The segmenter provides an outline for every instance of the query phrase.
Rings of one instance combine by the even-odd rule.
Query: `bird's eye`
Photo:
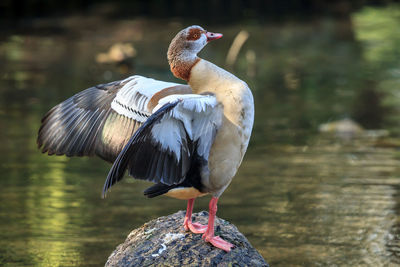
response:
[[[192,29],[190,29],[187,35],[187,40],[192,41],[198,40],[201,36],[201,35],[203,32],[196,28]]]

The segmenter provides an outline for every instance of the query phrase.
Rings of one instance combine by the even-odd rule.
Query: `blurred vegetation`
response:
[[[368,7],[357,13],[353,17],[356,38],[361,44],[363,48],[362,54],[369,77],[366,82],[366,86],[359,94],[359,100],[355,107],[355,118],[367,126],[381,127],[385,125],[394,127],[394,131],[399,135],[400,117],[400,97],[399,93],[400,83],[400,10],[398,5],[376,9]],[[370,121],[375,119],[380,120],[381,125],[369,125]]]
[[[289,19],[309,19],[313,17],[318,17],[330,15],[335,16],[345,16],[359,9],[365,5],[383,5],[394,2],[398,2],[398,0],[341,0],[337,1],[321,0],[270,0],[266,1],[262,0],[236,0],[232,1],[226,0],[219,1],[213,0],[196,1],[176,0],[167,0],[163,1],[157,0],[102,0],[98,1],[92,0],[74,0],[61,2],[49,0],[23,0],[19,1],[5,0],[0,2],[0,18],[4,21],[10,20],[17,21],[25,18],[48,17],[55,17],[73,14],[84,14],[95,13],[115,18],[130,17],[165,18],[178,17],[186,19],[194,19],[208,22],[209,23],[236,23],[241,20],[254,20],[263,22],[267,21],[276,20],[281,21]]]

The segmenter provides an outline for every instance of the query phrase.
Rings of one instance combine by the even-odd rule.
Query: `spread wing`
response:
[[[37,142],[43,153],[72,156],[89,156],[96,155],[112,163],[137,129],[151,116],[153,108],[161,97],[173,93],[192,93],[189,86],[159,81],[139,76],[132,76],[126,79],[89,88],[73,96],[51,109],[42,120],[42,124],[39,130]]]
[[[189,94],[185,95],[171,95],[161,99],[154,114],[143,124],[129,141],[117,158],[109,173],[103,189],[103,197],[111,186],[123,178],[126,169],[129,169],[129,174],[135,178],[168,185],[179,184],[184,180],[191,165],[201,163],[203,171],[208,169],[208,157],[217,131],[221,125],[223,113],[222,106],[213,95],[202,95]]]

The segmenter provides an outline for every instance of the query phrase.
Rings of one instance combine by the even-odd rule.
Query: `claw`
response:
[[[189,199],[188,202],[187,210],[184,221],[184,228],[186,231],[190,231],[197,234],[201,233],[205,233],[207,229],[207,226],[199,223],[193,223],[192,220],[191,215],[192,217],[192,212],[194,203],[194,199]]]
[[[225,251],[228,252],[234,247],[234,245],[222,239],[221,237],[217,236],[207,236],[205,233],[202,238],[207,242],[211,243],[212,245]]]
[[[228,252],[234,247],[234,245],[224,240],[220,237],[214,235],[214,225],[215,217],[217,209],[217,204],[218,198],[213,196],[209,204],[209,216],[208,225],[203,225],[199,223],[193,223],[191,218],[193,209],[194,199],[189,199],[188,202],[187,211],[184,220],[184,227],[186,231],[190,231],[197,234],[203,233],[202,238],[207,242],[211,243],[213,246]]]

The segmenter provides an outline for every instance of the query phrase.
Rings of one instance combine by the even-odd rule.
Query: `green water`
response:
[[[227,52],[236,34],[245,29],[250,35],[241,50],[232,71],[248,83],[254,92],[256,108],[255,124],[251,143],[239,173],[221,198],[218,215],[236,225],[272,266],[318,266],[322,265],[355,266],[379,266],[400,263],[400,153],[399,128],[400,80],[400,7],[395,5],[384,8],[365,8],[344,19],[322,18],[304,22],[285,22],[260,25],[252,23],[207,27],[211,31],[224,32],[224,38],[208,45],[200,55],[224,67]],[[39,152],[35,144],[41,117],[53,106],[87,87],[136,74],[172,81],[176,81],[169,72],[166,59],[166,50],[172,36],[189,23],[141,20],[105,21],[100,19],[75,17],[66,19],[42,22],[36,30],[4,35],[0,38],[0,182],[0,266],[102,266],[113,250],[131,230],[150,220],[186,208],[186,202],[167,198],[146,199],[141,192],[150,184],[128,178],[115,186],[107,199],[101,200],[100,193],[110,165],[96,158],[50,157]],[[389,130],[391,137],[378,138],[374,132],[365,132],[353,139],[319,134],[319,124],[351,117],[367,128]],[[105,51],[115,42],[131,42],[138,52],[131,67],[98,64],[95,59],[97,54]],[[195,210],[207,210],[209,197],[196,201]]]

